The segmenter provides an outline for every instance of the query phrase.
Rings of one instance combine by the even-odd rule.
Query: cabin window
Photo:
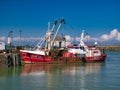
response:
[[[80,47],[80,49],[85,51],[85,48],[84,47]]]
[[[61,46],[62,42],[59,42],[59,48],[61,48]]]
[[[93,53],[98,53],[98,51],[94,51]]]

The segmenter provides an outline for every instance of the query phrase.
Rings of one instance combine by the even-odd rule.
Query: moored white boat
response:
[[[104,61],[105,60],[107,55],[106,54],[101,52],[98,48],[94,47],[90,47],[85,44],[83,40],[84,40],[84,30],[81,35],[80,42],[77,46],[72,46],[68,47],[68,53],[71,53],[75,56],[73,57],[78,57],[82,58],[83,62],[89,62],[100,61]]]

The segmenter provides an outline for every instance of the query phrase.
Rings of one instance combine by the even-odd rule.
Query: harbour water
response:
[[[27,64],[23,66],[19,67],[9,67],[11,68],[5,67],[1,67],[0,65],[0,90],[120,90],[120,52],[105,52],[107,53],[107,57],[105,62],[101,63],[91,63],[73,64]]]

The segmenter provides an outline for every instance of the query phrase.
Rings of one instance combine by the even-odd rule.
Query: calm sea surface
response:
[[[106,61],[103,63],[94,63],[74,64],[70,65],[66,64],[49,64],[45,65],[41,64],[26,64],[25,66],[19,67],[13,67],[9,68],[5,67],[0,67],[0,90],[120,90],[120,52],[107,52],[108,55]]]

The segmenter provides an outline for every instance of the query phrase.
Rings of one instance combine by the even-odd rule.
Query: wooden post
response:
[[[16,66],[16,60],[17,62],[16,55],[17,54],[12,54],[13,62],[13,66]]]
[[[17,66],[21,66],[21,58],[20,54],[17,54]]]

